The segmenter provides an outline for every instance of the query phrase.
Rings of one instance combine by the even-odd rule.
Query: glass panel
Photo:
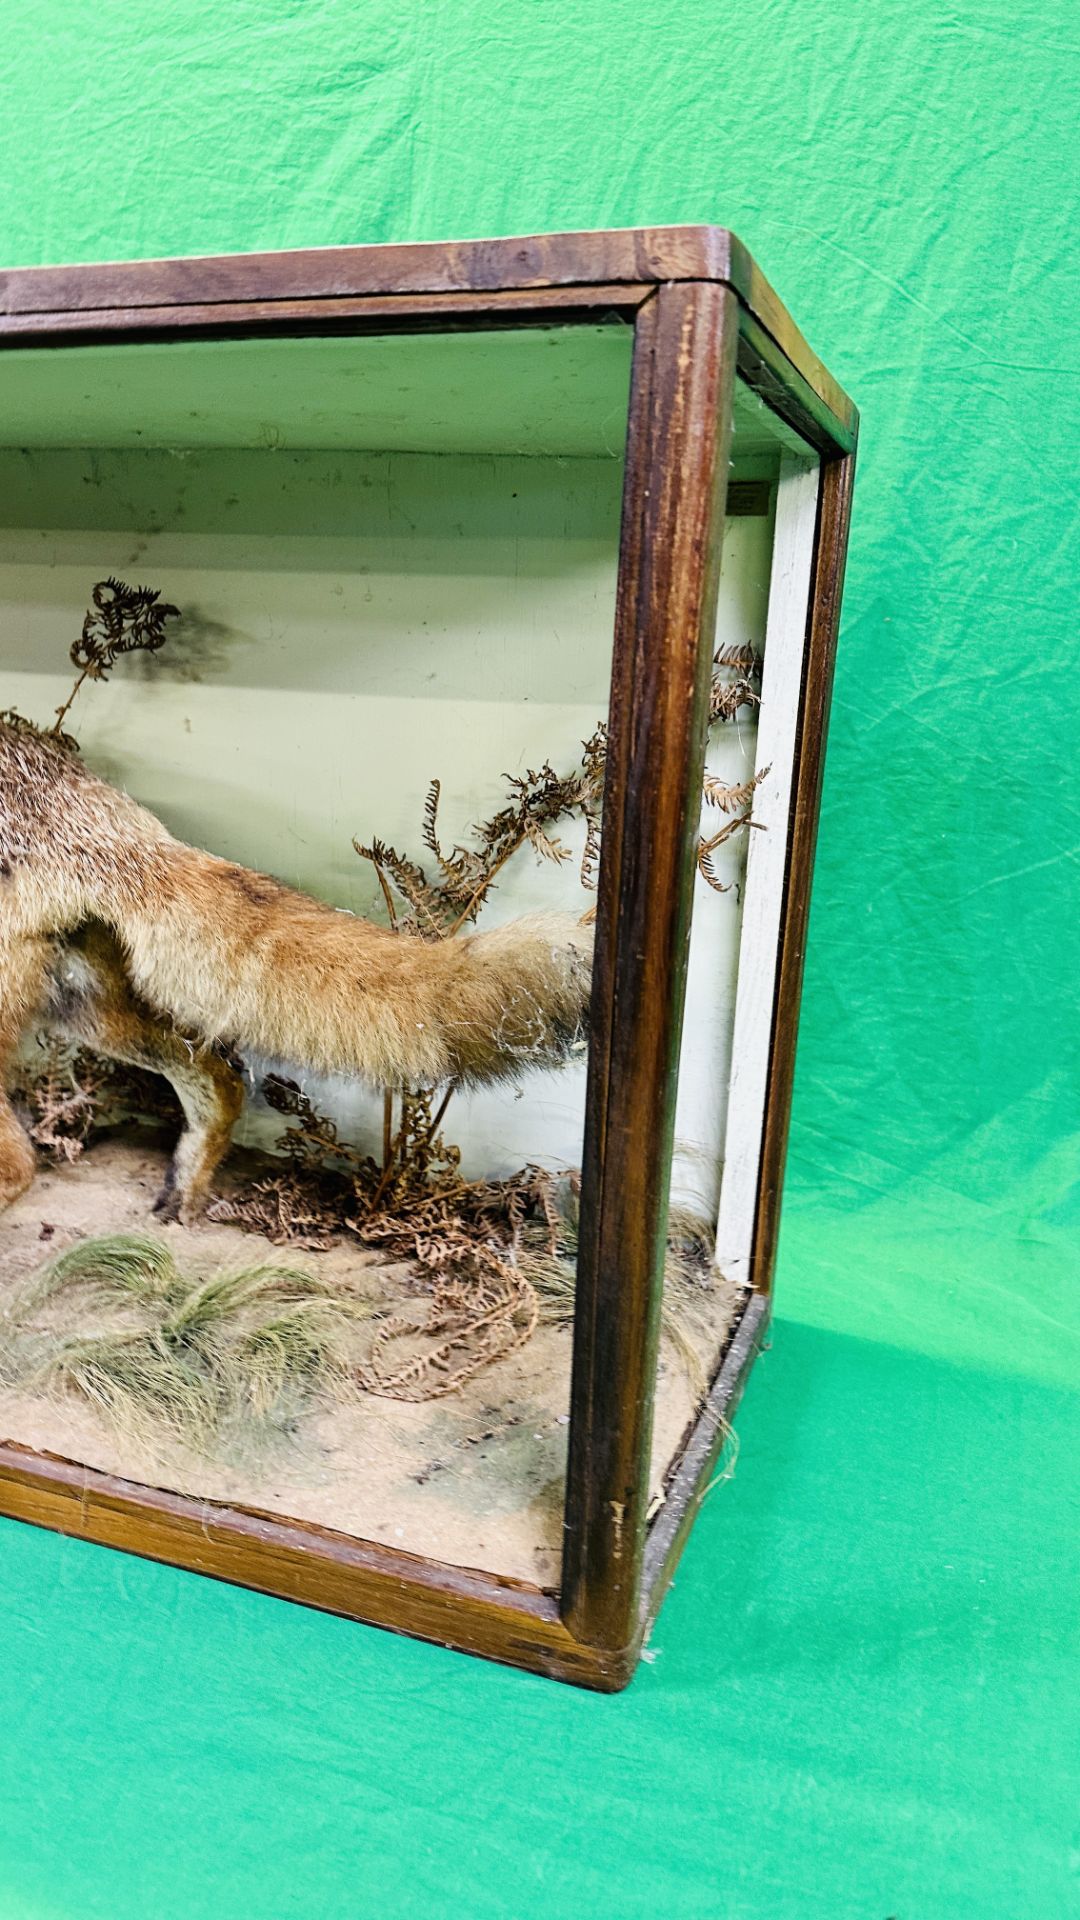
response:
[[[816,456],[740,381],[737,390],[715,644],[712,713],[708,737],[677,1106],[653,1447],[653,1498],[655,1506],[746,1303],[782,888],[794,738],[812,552],[817,480]]]
[[[16,1440],[148,1483],[283,1513],[437,1558],[554,1586],[560,1562],[571,1334],[574,1178],[582,1153],[586,928],[601,745],[586,750],[607,711],[631,329],[614,325],[388,338],[233,342],[9,353],[0,357],[0,703],[46,729],[73,686],[69,658],[97,582],[146,582],[174,606],[160,650],[135,649],[94,679],[101,646],[130,630],[113,587],[102,588],[89,632],[92,671],[64,720],[86,767],[149,808],[173,836],[236,867],[186,865],[146,893],[147,848],[157,830],[121,811],[112,865],[78,853],[106,845],[111,802],[48,759],[46,780],[21,776],[33,737],[0,729],[0,772],[31,836],[16,849],[50,902],[20,925],[48,936],[49,1020],[31,1016],[13,1090],[39,1146],[36,1180],[0,1217],[0,1394],[5,1432]],[[170,1224],[152,1210],[181,1121],[164,1081],[101,1061],[116,1052],[170,1072],[197,1129],[227,1119],[239,1072],[244,1105],[207,1214]],[[389,1102],[349,1062],[406,1068]],[[314,915],[254,875],[270,875],[343,913]],[[374,955],[348,914],[400,927]],[[507,1078],[447,1093],[447,1081],[498,1067]],[[500,939],[498,929],[532,914],[557,916]],[[488,945],[462,953],[474,909]],[[33,815],[46,789],[61,817]]]

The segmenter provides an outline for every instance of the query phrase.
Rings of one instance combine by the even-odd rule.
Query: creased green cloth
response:
[[[4,9],[0,262],[15,264],[705,220],[737,230],[863,414],[864,431],[811,932],[774,1343],[747,1396],[735,1480],[711,1493],[642,1671],[628,1695],[604,1701],[14,1525],[0,1524],[0,1913],[4,1920],[347,1920],[358,1914],[623,1920],[1062,1920],[1076,1902],[1076,1587],[1080,785],[1077,770],[1075,203],[1078,17],[1062,0],[715,5],[693,0],[647,9],[626,0],[171,0],[34,0]]]

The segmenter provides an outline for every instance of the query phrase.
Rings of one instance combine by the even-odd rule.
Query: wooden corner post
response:
[[[696,838],[698,831],[738,330],[737,297],[725,285],[694,281],[662,284],[636,315],[615,627],[605,819],[597,908],[597,952],[584,1146],[561,1612],[577,1641],[613,1651],[628,1648],[635,1636],[648,1499],[652,1412]]]

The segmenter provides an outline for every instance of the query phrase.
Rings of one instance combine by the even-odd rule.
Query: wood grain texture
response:
[[[635,1621],[648,1491],[648,1463],[674,1115],[732,403],[737,326],[736,298],[718,286],[663,287],[639,316],[633,364],[615,635],[605,817],[597,906],[598,950],[593,1001],[582,1189],[564,1563],[563,1618],[585,1644],[625,1646]]]
[[[738,369],[741,378],[810,445],[828,458],[853,449],[858,433],[858,413],[851,400],[830,380],[827,394],[816,391],[801,369],[747,308],[740,311],[740,336]]]
[[[588,284],[712,279],[728,283],[732,268],[733,237],[724,229],[704,226],[625,229],[474,240],[339,247],[145,261],[13,269],[0,273],[0,311],[15,312],[156,305],[176,305],[296,298],[456,293]],[[739,248],[740,269],[745,275],[748,256]]]
[[[811,348],[789,313],[743,244],[731,235],[731,275],[746,314],[771,339],[797,375],[806,391],[821,408],[848,433],[853,433],[858,418],[854,405]],[[785,393],[792,391],[789,382]]]
[[[757,1291],[770,1292],[776,1256],[783,1174],[789,1128],[806,939],[844,570],[847,550],[855,460],[854,452],[822,466],[814,574],[811,591],[805,685],[799,723],[785,892],[777,970],[777,993],[771,1049],[752,1266],[752,1283]]]
[[[743,244],[724,227],[686,225],[475,240],[316,249],[147,261],[0,270],[0,338],[45,339],[72,333],[138,333],[147,326],[199,328],[238,322],[265,325],[273,308],[279,321],[320,324],[336,308],[336,321],[362,316],[347,304],[391,298],[401,319],[414,299],[422,313],[432,296],[486,296],[536,290],[578,289],[602,289],[615,305],[620,286],[636,304],[642,287],[697,281],[730,286],[803,382],[817,409],[837,423],[841,438],[850,431],[855,409],[811,349]]]
[[[651,283],[630,283],[437,294],[393,294],[325,298],[264,298],[240,303],[216,302],[0,313],[0,346],[108,344],[112,340],[162,341],[177,338],[225,338],[238,332],[302,336],[386,332],[407,324],[409,331],[451,330],[480,322],[484,327],[540,325],[611,316],[631,320],[635,310],[656,291]]]
[[[127,1481],[7,1442],[0,1444],[0,1513],[75,1537],[170,1564],[420,1638],[600,1690],[624,1686],[634,1667],[633,1649],[612,1656],[576,1645],[559,1619],[555,1600],[538,1589],[473,1570],[456,1568],[253,1509],[223,1506]]]

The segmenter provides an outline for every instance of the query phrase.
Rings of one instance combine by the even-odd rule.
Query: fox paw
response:
[[[181,1219],[182,1197],[180,1190],[167,1180],[153,1203],[152,1212],[162,1224],[179,1223]]]
[[[166,1175],[164,1183],[153,1204],[152,1211],[159,1223],[190,1226],[202,1215],[206,1203],[205,1196],[191,1194],[177,1182],[171,1167]]]

